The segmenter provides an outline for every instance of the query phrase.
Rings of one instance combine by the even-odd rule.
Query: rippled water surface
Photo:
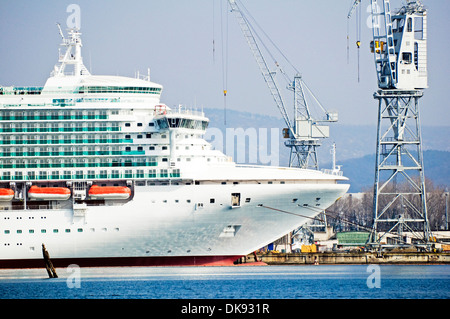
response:
[[[187,267],[129,267],[107,268],[80,268],[74,267],[57,269],[59,278],[49,279],[44,269],[0,270],[0,299],[6,299],[126,299],[305,299],[450,299],[450,265],[383,265],[379,266],[355,265],[326,265],[310,266],[300,265],[296,266]]]

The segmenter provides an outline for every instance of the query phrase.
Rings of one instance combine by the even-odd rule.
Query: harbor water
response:
[[[59,278],[48,279],[45,269],[0,269],[0,299],[450,299],[450,265],[308,265],[209,267],[128,267],[106,268],[80,268],[75,265],[70,267],[57,269]]]

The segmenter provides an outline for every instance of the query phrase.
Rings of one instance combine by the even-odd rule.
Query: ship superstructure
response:
[[[56,267],[76,263],[81,266],[148,265],[203,265],[228,264],[291,231],[329,206],[348,189],[341,174],[327,174],[319,171],[288,168],[238,165],[203,139],[209,121],[202,112],[179,107],[172,109],[159,101],[163,87],[146,79],[112,76],[91,75],[83,63],[81,52],[81,35],[78,29],[69,29],[69,39],[63,38],[63,45],[66,49],[43,87],[0,87],[0,267],[40,267],[42,263],[41,245],[45,244]]]

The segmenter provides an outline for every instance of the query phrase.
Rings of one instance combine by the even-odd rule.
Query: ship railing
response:
[[[0,87],[0,95],[38,95],[42,93],[43,87],[15,87],[11,86],[9,87]]]
[[[205,117],[204,113],[205,112],[196,110],[188,109],[179,109],[177,110],[173,109],[168,111],[167,110],[167,115],[178,115],[176,114],[184,115],[197,116],[201,117]]]

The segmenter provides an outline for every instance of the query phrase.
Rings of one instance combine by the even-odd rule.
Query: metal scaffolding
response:
[[[378,117],[376,163],[374,189],[374,200],[373,204],[374,214],[373,232],[370,241],[370,245],[378,247],[382,243],[386,246],[409,246],[413,244],[417,246],[426,246],[431,236],[427,218],[426,194],[420,124],[419,100],[424,93],[419,90],[408,91],[388,90],[380,90],[374,94],[374,98],[378,100],[379,106]],[[394,232],[398,233],[395,241],[387,242],[386,234]],[[403,236],[404,230],[416,234],[414,240]]]

